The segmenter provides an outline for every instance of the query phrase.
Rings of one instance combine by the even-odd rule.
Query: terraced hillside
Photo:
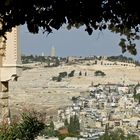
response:
[[[119,67],[88,66],[74,65],[70,65],[72,66],[62,66],[49,68],[45,67],[37,66],[30,69],[24,70],[21,77],[19,77],[18,82],[11,81],[10,84],[10,104],[11,112],[14,114],[19,113],[22,109],[27,108],[29,109],[32,108],[39,111],[47,112],[49,115],[57,113],[57,109],[68,105],[71,104],[71,98],[74,96],[78,96],[87,91],[88,91],[88,87],[91,86],[91,83],[95,84],[118,83],[123,84],[121,83],[128,84],[135,84],[139,82],[140,82],[140,68],[138,67],[133,68],[125,67]],[[70,77],[70,78],[67,77],[63,78],[61,82],[52,81],[52,77],[54,76],[58,76],[60,72],[65,72],[69,73],[73,70],[75,70],[75,72],[74,77]],[[94,76],[94,72],[98,70],[104,71],[103,72],[107,75],[103,77],[99,76]],[[80,77],[79,74],[80,70],[82,75]],[[85,74],[86,71],[86,76]]]

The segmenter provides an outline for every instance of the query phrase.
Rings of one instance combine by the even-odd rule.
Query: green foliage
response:
[[[43,130],[42,130],[40,134],[42,135],[51,137],[56,136],[56,131],[54,129],[54,124],[52,120],[49,125],[50,126],[45,126]]]
[[[24,55],[20,58],[22,59],[22,63],[27,64],[25,63],[38,62],[46,62],[46,60],[44,56],[36,56],[38,55],[34,56],[32,55],[26,56]]]
[[[52,120],[50,123],[50,127],[53,131],[54,129],[54,124]]]
[[[51,62],[49,58],[47,56],[46,62],[48,66],[50,66],[50,62]]]
[[[24,70],[28,70],[33,69],[31,67],[23,66],[22,68],[23,72]]]
[[[127,137],[121,129],[117,129],[114,131],[110,131],[112,132],[106,131],[104,135],[100,136],[98,140],[139,140],[139,138],[135,135],[128,134]]]
[[[136,47],[136,44],[131,42],[132,41],[125,42],[127,41],[123,38],[122,38],[119,44],[119,45],[122,49],[122,53],[124,53],[128,50],[130,53],[136,55],[137,53],[137,51],[135,47]]]
[[[61,76],[56,76],[58,77],[52,77],[52,80],[55,81],[60,82],[62,80]]]
[[[37,135],[39,135],[39,133],[44,127],[44,123],[39,120],[35,114],[25,113],[23,114],[22,115],[22,119],[21,121],[16,123],[9,126],[10,125],[5,125],[1,126],[0,131],[0,138],[1,138],[0,140],[18,140],[16,139],[23,140],[34,140]]]
[[[77,29],[84,25],[86,31],[90,36],[94,30],[98,30],[102,31],[103,30],[108,29],[113,32],[125,36],[127,42],[121,42],[120,45],[122,48],[122,52],[128,51],[132,54],[136,54],[135,44],[134,40],[139,40],[140,36],[139,37],[140,27],[140,18],[139,9],[138,4],[139,6],[139,1],[117,0],[96,0],[92,1],[82,0],[75,0],[77,1],[69,0],[64,0],[60,1],[52,0],[45,0],[35,1],[31,0],[26,3],[26,1],[10,0],[1,0],[0,7],[0,22],[1,26],[0,31],[0,36],[3,36],[5,39],[5,33],[10,30],[14,27],[20,25],[24,25],[26,22],[28,31],[35,34],[39,32],[40,27],[44,32],[51,33],[54,29],[58,30],[63,24],[67,24],[67,28],[69,31],[72,27]]]
[[[67,72],[60,72],[59,75],[62,79],[63,78],[67,76]]]
[[[21,58],[23,64],[35,62],[41,62],[42,64],[42,62],[46,63],[48,67],[56,67],[60,65],[60,59],[59,61],[58,57],[52,57],[48,56],[48,57],[43,56],[39,56],[35,55],[36,56],[30,55],[28,56],[22,55]],[[50,63],[52,63],[54,64],[50,66]]]
[[[56,57],[54,66],[56,66],[56,67],[60,65],[60,60],[57,58]]]
[[[78,116],[76,115],[70,117],[70,122],[68,126],[68,130],[70,134],[74,134],[75,135],[79,134],[80,129],[80,125]]]
[[[99,70],[95,71],[94,75],[97,76],[103,76],[107,75],[103,72]]]
[[[39,133],[44,127],[44,124],[43,123],[38,121],[37,117],[32,115],[33,114],[28,113],[30,114],[22,114],[22,121],[23,122],[19,123],[18,128],[18,133],[19,131],[18,137],[19,139],[24,140],[33,140]]]
[[[69,125],[69,124],[67,119],[65,119],[64,124],[67,129]]]
[[[52,77],[53,82],[54,81],[57,81],[58,77],[54,77],[56,76]]]
[[[40,135],[42,135],[50,137],[56,136],[56,131],[55,130],[51,128],[46,126],[40,133]]]
[[[136,91],[137,87],[139,87],[140,86],[139,83],[136,85],[135,85],[133,93],[134,93],[133,96],[135,100],[138,100],[139,105],[140,103],[140,93],[137,93],[137,89]]]
[[[72,99],[72,100],[75,104],[76,101],[77,103],[78,97],[73,96]]]
[[[59,75],[57,81],[58,82],[60,82],[62,79]]]
[[[127,136],[127,140],[139,140],[138,136],[132,134],[128,134]]]
[[[68,128],[69,133],[75,133],[75,127],[74,129],[75,124],[74,123],[74,119],[72,115],[70,118],[70,122]]]
[[[137,100],[138,100],[139,105],[140,103],[140,93],[136,94],[134,94],[134,99]]]
[[[66,136],[64,135],[65,136],[61,135],[58,135],[59,140],[64,140]]]
[[[80,70],[79,75],[80,76],[82,76],[82,72]]]
[[[126,62],[134,62],[133,58],[128,57],[121,55],[117,55],[119,56],[113,56],[107,57],[107,60],[111,61],[115,61]]]
[[[65,119],[64,124],[67,129],[68,127],[68,132],[69,132],[68,136],[70,136],[74,137],[74,136],[78,137],[79,135],[80,130],[80,126],[79,119],[77,115],[72,116],[70,117],[70,121],[69,123],[67,119]]]
[[[67,76],[67,72],[61,72],[60,71],[59,76],[55,77],[52,77],[52,80],[55,81],[60,82],[62,79],[63,78]]]
[[[68,77],[73,77],[74,75],[75,70],[72,70],[68,75]]]
[[[3,124],[0,128],[0,140],[16,140],[17,136],[18,138],[17,128],[17,124],[16,124],[9,126],[7,124]]]

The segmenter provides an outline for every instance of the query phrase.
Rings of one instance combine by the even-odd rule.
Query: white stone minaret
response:
[[[16,66],[20,64],[21,64],[21,55],[19,43],[20,39],[19,41],[19,27],[15,27],[17,28],[13,28],[12,32],[8,32],[6,36],[7,36],[6,46],[6,50],[5,55],[3,62],[3,65],[8,66],[13,66],[11,65]]]
[[[56,52],[55,47],[52,47],[51,50],[51,57],[55,57],[56,56]]]
[[[20,76],[21,70],[21,55],[19,43],[19,27],[17,27],[12,29],[12,32],[8,32],[6,35],[7,38],[5,46],[5,50],[4,54],[2,58],[2,69],[1,74],[0,78],[1,76],[1,81],[7,81],[11,79],[16,78],[18,76]]]
[[[8,98],[9,84],[9,80],[17,80],[17,79],[21,74],[21,56],[19,42],[19,27],[15,27],[17,28],[13,28],[11,32],[6,33],[6,37],[7,37],[6,43],[3,43],[2,41],[2,37],[0,40],[0,117],[1,121],[7,122],[9,118],[9,111]]]

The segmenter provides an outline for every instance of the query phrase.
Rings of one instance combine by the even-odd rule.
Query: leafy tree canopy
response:
[[[101,30],[108,29],[112,31],[121,35],[125,35],[127,37],[122,39],[119,44],[122,48],[123,53],[127,51],[134,55],[138,52],[136,52],[135,44],[134,40],[140,38],[139,34],[140,28],[139,24],[140,22],[139,1],[125,0],[93,0],[95,1],[89,0],[29,0],[28,2],[24,0],[0,0],[0,25],[1,23],[0,32],[0,36],[4,36],[5,32],[10,31],[12,27],[14,27],[18,25],[22,25],[26,23],[28,30],[32,33],[38,33],[40,27],[46,32],[51,33],[53,28],[58,29],[64,24],[66,24],[68,29],[72,27],[80,28],[78,27],[85,25],[85,32],[86,30],[90,36],[93,31],[98,29]]]

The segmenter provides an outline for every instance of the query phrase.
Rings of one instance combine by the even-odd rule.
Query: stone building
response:
[[[14,27],[11,32],[7,32],[6,35],[7,39],[5,43],[1,37],[0,40],[0,101],[0,119],[4,121],[5,120],[7,119],[4,119],[9,117],[8,100],[9,82],[9,80],[17,80],[21,73],[21,57],[20,53],[19,38],[19,27]]]

